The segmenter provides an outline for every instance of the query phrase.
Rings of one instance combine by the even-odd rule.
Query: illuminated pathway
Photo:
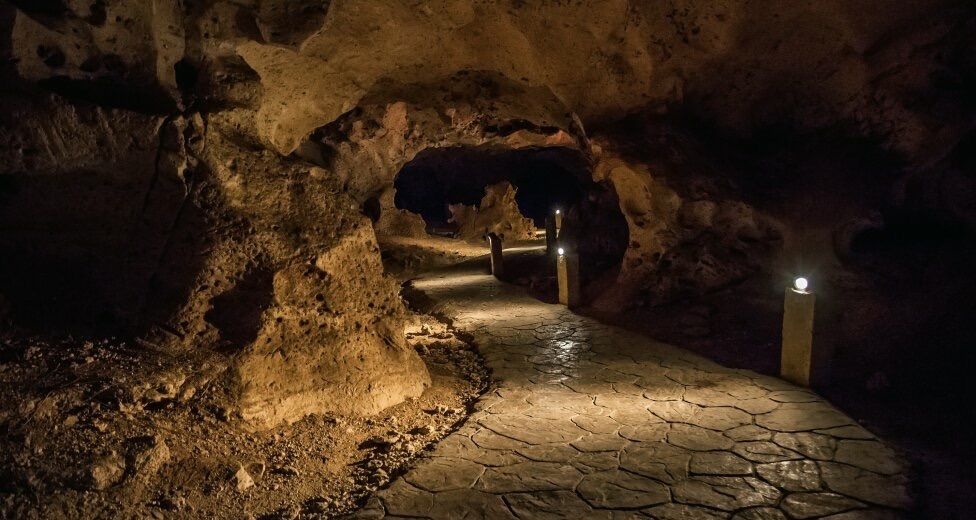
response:
[[[559,306],[541,303],[479,271],[453,269],[417,280],[414,285],[437,302],[437,310],[454,319],[455,327],[472,333],[498,385],[481,399],[467,423],[419,461],[413,469],[376,494],[356,518],[409,517],[453,518],[707,519],[773,519],[788,518],[877,519],[898,518],[910,504],[902,462],[875,437],[813,393],[750,371],[728,369],[688,352],[574,314]]]

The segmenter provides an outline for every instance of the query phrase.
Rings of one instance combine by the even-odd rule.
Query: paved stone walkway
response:
[[[781,519],[786,518],[877,519],[902,518],[911,504],[902,461],[878,439],[810,391],[750,371],[729,369],[686,351],[576,315],[560,306],[541,303],[477,270],[453,268],[415,281],[415,285],[438,303],[437,310],[454,319],[456,328],[472,333],[496,380],[496,386],[479,401],[475,412],[461,429],[443,440],[410,471],[374,496],[356,518],[540,518]]]

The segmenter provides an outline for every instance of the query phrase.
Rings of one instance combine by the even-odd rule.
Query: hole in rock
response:
[[[196,67],[185,58],[182,59],[174,65],[175,80],[179,89],[185,92],[191,90],[196,86],[198,79],[198,71]]]
[[[205,320],[215,326],[220,332],[226,350],[235,351],[251,343],[256,339],[262,324],[261,316],[271,303],[273,295],[273,277],[270,271],[262,269],[251,269],[243,275],[239,283],[227,291],[213,298],[212,307],[205,315]]]
[[[87,20],[89,23],[97,27],[103,26],[107,20],[107,16],[105,4],[103,0],[97,0],[89,7],[90,14]]]
[[[372,197],[363,202],[362,212],[375,224],[380,219],[382,210],[380,200],[376,197]]]

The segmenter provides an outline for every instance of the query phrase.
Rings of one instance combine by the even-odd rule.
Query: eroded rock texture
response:
[[[973,7],[957,0],[770,3],[749,1],[582,2],[356,1],[124,1],[22,0],[0,8],[3,20],[3,110],[0,116],[0,290],[20,326],[80,331],[129,331],[161,350],[221,358],[231,389],[225,404],[257,428],[321,410],[370,413],[421,391],[428,379],[420,361],[399,340],[402,308],[393,283],[384,277],[370,217],[390,233],[420,234],[420,222],[403,215],[391,224],[393,182],[401,168],[425,149],[461,146],[518,149],[563,148],[577,152],[590,164],[594,187],[576,214],[582,230],[609,204],[617,204],[627,226],[627,244],[599,244],[606,236],[580,233],[580,250],[618,248],[624,255],[599,303],[613,308],[638,298],[654,302],[740,282],[810,235],[821,250],[832,248],[833,230],[882,206],[932,211],[971,228],[973,104]],[[699,122],[730,148],[761,135],[808,136],[827,129],[867,142],[896,158],[900,166],[866,182],[878,196],[817,218],[816,232],[796,232],[795,224],[819,210],[803,193],[780,193],[780,200],[803,200],[804,213],[756,203],[764,192],[723,180],[729,172],[699,159],[720,153],[692,142],[659,140],[640,123],[663,113]],[[803,177],[784,159],[781,178]],[[763,174],[778,168],[775,153]]]
[[[514,242],[534,239],[536,229],[532,220],[522,216],[515,199],[516,191],[508,181],[485,187],[485,195],[477,207],[460,204],[450,205],[452,215],[449,221],[458,225],[460,237],[470,241],[483,242],[489,234],[493,233],[503,240]]]

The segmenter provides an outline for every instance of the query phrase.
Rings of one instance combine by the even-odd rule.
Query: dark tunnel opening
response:
[[[588,184],[592,184],[587,161],[578,151],[564,148],[536,148],[523,150],[460,147],[445,149],[429,149],[420,153],[400,171],[395,182],[395,206],[422,215],[429,228],[446,227],[450,217],[449,204],[478,205],[485,193],[485,187],[505,181],[510,182],[516,190],[516,201],[522,215],[533,220],[538,227],[543,227],[546,215],[556,207],[571,207],[579,203]]]

